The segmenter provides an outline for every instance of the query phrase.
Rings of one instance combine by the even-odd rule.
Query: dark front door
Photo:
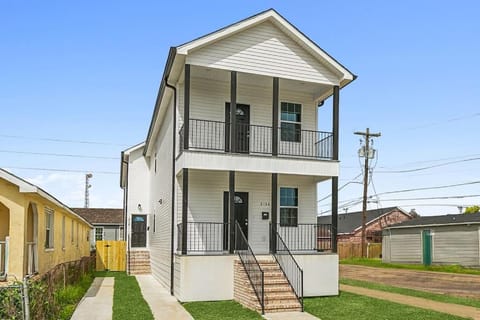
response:
[[[231,150],[240,153],[249,153],[250,122],[249,115],[250,106],[243,104],[237,104],[236,117],[236,137],[235,141],[236,145],[236,150]],[[231,129],[230,120],[230,103],[226,102],[225,113],[226,133],[225,135],[226,139],[225,143],[226,151],[230,151],[230,127]]]
[[[146,215],[132,215],[132,223],[131,230],[132,228],[131,237],[131,246],[134,247],[146,247],[146,233],[147,229],[146,227],[147,219]]]
[[[238,222],[246,238],[248,239],[248,192],[235,192],[235,204],[234,219],[235,223]],[[224,191],[224,222],[228,224],[229,218],[228,220],[229,204],[229,193]]]

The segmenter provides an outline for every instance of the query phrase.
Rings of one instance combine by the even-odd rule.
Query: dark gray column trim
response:
[[[236,152],[237,148],[236,141],[236,116],[237,94],[237,72],[235,71],[231,71],[231,77],[230,100],[230,120],[231,124],[230,126],[231,130],[230,137],[231,141],[230,146],[230,152]]]
[[[229,240],[230,238],[229,249],[229,253],[233,253],[234,251],[235,237],[235,219],[234,215],[235,207],[235,171],[229,171],[229,221],[230,229],[229,231],[230,235]]]
[[[333,91],[333,126],[332,124],[333,132],[333,150],[332,159],[334,160],[338,160],[339,158],[339,97],[339,86],[334,86]]]
[[[190,121],[190,69],[190,65],[185,63],[184,88],[184,134],[183,149],[188,151],[189,147],[189,135],[190,127],[189,129]]]
[[[272,253],[276,253],[276,235],[278,219],[277,220],[278,210],[278,174],[276,173],[272,173],[271,178],[271,229],[272,227],[271,233],[271,237],[270,241],[271,247],[271,251]]]
[[[183,184],[182,207],[182,247],[181,252],[182,250],[182,255],[186,255],[187,253],[187,235],[188,229],[187,231],[188,225],[187,221],[188,217],[188,193],[189,173],[188,168],[184,168],[183,171]]]
[[[279,132],[279,78],[274,76],[273,81],[273,88],[272,111],[272,155],[277,157],[278,153],[278,144],[279,138],[278,140]]]

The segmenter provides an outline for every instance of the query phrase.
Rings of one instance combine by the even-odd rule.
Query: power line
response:
[[[440,167],[458,163],[473,161],[477,161],[480,160],[480,157],[474,157],[476,158],[472,158],[454,161],[447,162],[435,165],[434,165],[423,167],[413,169],[401,170],[395,170],[377,171],[377,173],[402,173],[415,172]]]
[[[480,156],[480,154],[471,154],[467,155],[451,157],[441,158],[429,160],[425,160],[409,162],[402,164],[398,165],[394,165],[393,168],[398,167],[402,167],[409,166],[413,164],[419,164],[432,162],[436,162],[448,160],[452,160],[466,158],[476,157]],[[379,168],[385,169],[389,169],[389,167],[381,167]],[[347,167],[341,167],[344,168],[349,168]]]
[[[1,166],[0,168],[11,169],[25,170],[42,171],[62,172],[79,173],[83,173],[88,172],[100,174],[114,174],[118,175],[119,173],[120,172],[106,171],[85,170],[71,169],[67,169],[47,168],[43,168],[27,167],[7,166]]]
[[[361,182],[355,181],[356,179],[362,175],[362,173],[359,174],[353,178],[351,180],[340,187],[339,186],[338,191],[342,190],[344,188],[348,185],[352,183],[363,183]],[[332,194],[331,193],[319,200],[316,201],[319,202],[320,202],[329,198]]]
[[[476,197],[480,197],[480,194],[476,194],[478,195],[462,195],[446,196],[430,197],[410,198],[387,199],[382,199],[382,201],[401,201],[420,200],[433,200],[452,199],[459,199]]]
[[[69,154],[53,153],[33,152],[24,151],[4,150],[0,150],[0,153],[25,154],[32,155],[55,156],[58,157],[66,157],[81,158],[102,159],[113,160],[117,160],[120,158],[118,157],[95,156],[89,156],[77,154]]]
[[[448,119],[441,121],[434,122],[429,124],[417,126],[415,127],[409,127],[402,129],[403,131],[406,130],[414,130],[426,128],[438,125],[440,125],[443,123],[449,123],[467,119],[471,119],[471,118],[480,116],[480,113],[477,112],[470,115],[457,117]]]
[[[478,184],[480,183],[480,181],[474,181],[470,182],[462,183],[446,185],[441,186],[427,187],[416,188],[399,190],[395,191],[391,191],[379,193],[376,195],[382,195],[400,193],[416,191],[430,190],[448,188],[467,185]]]
[[[87,144],[100,145],[104,145],[119,146],[126,147],[129,145],[123,144],[119,144],[110,142],[92,141],[84,140],[64,139],[52,138],[40,137],[36,137],[20,136],[16,135],[0,134],[0,137],[16,139],[36,140],[53,142],[70,143]]]

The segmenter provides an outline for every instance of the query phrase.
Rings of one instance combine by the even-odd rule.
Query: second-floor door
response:
[[[250,137],[250,106],[245,104],[237,104],[236,117],[236,137],[235,141],[236,145],[236,150],[232,150],[235,152],[242,153],[249,153]],[[225,126],[226,130],[225,135],[226,139],[225,148],[227,152],[230,151],[230,133],[231,129],[230,122],[230,103],[227,102],[225,108]]]

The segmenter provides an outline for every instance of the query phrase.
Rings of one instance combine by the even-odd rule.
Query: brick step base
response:
[[[129,255],[129,273],[134,275],[147,274],[151,274],[150,257],[150,255],[148,251],[130,251],[128,257]]]
[[[301,305],[279,266],[275,260],[259,260],[260,267],[264,272],[264,292],[265,312],[282,312],[301,311]],[[243,305],[249,308],[260,312],[261,308],[260,304],[243,266],[240,261],[234,261],[234,299]]]

